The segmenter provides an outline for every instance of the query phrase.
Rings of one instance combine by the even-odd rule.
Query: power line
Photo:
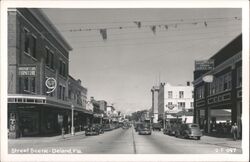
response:
[[[150,36],[152,37],[139,37],[135,38],[119,39],[111,39],[107,40],[110,42],[115,41],[120,41],[133,40],[137,40],[148,39],[155,38],[155,36]],[[187,33],[183,34],[175,34],[163,36],[159,36],[156,38],[169,38],[179,36],[187,36],[191,34],[190,33]],[[101,40],[94,40],[92,41],[80,41],[79,44],[82,43],[103,43],[103,41]],[[192,33],[191,35],[198,35],[211,34],[215,33],[215,31],[210,31],[212,32],[198,33]],[[232,30],[224,31],[224,33],[236,31],[234,30],[236,29]],[[221,33],[221,31],[216,31],[219,32]]]
[[[119,21],[103,22],[79,22],[75,23],[69,22],[56,22],[53,24],[58,25],[62,25],[66,24],[64,25],[71,24],[69,25],[80,24],[88,25],[105,24],[112,24],[129,23],[133,23],[134,21],[147,22],[145,23],[152,22],[181,22],[189,20],[195,21],[196,20],[215,20],[232,19],[241,19],[241,17],[233,16],[235,17],[217,17],[201,18],[192,18],[186,19],[188,18],[183,19],[177,18],[179,19],[167,19],[163,20],[165,19],[153,20],[137,20],[123,21]]]
[[[180,40],[172,41],[168,41],[152,42],[143,42],[139,43],[127,44],[119,44],[102,46],[82,46],[76,47],[77,49],[88,48],[104,47],[108,47],[121,46],[131,46],[138,45],[142,45],[149,44],[147,45],[157,44],[168,43],[172,43],[184,41],[195,41],[199,40],[212,39],[227,37],[231,36],[230,35],[224,36],[226,35],[222,36],[218,37],[219,36],[213,37],[208,37],[202,38],[192,39]]]
[[[173,23],[165,24],[167,23],[154,24],[146,25],[142,25],[139,27],[135,25],[129,26],[118,26],[106,27],[90,28],[82,28],[74,29],[60,30],[58,31],[65,32],[81,32],[92,31],[104,29],[109,30],[117,30],[133,28],[143,28],[155,26],[155,27],[158,26],[162,26],[168,28],[168,27],[172,27],[176,28],[179,25],[189,24],[192,25],[196,25],[200,23],[204,23],[207,28],[207,24],[211,22],[220,22],[223,20],[213,20],[215,21],[202,20],[203,21],[186,22],[188,23],[183,22],[179,23]],[[240,20],[242,19],[234,19],[230,20],[225,20],[227,21],[231,21]]]
[[[147,30],[145,30],[144,29],[142,33],[140,29],[139,31],[128,32],[116,33],[109,34],[109,36],[123,35],[132,34],[145,34],[150,32]],[[99,33],[95,33],[97,34],[87,35],[79,35],[79,34],[75,36],[76,35],[70,36],[66,36],[69,38],[90,38],[99,36]],[[185,30],[175,29],[162,30],[158,30],[157,33],[162,32],[177,31],[194,31],[194,28],[186,28]],[[210,26],[209,29],[215,29],[223,27],[224,29],[224,27],[228,27],[229,26],[227,23],[226,25],[222,25]],[[238,28],[240,26],[237,24],[230,24],[230,27],[234,27],[232,26],[237,25]],[[201,29],[205,29],[203,26],[202,28],[198,28]],[[197,28],[195,28],[195,31],[197,31]]]

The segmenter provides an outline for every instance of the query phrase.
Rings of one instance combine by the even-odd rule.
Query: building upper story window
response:
[[[59,85],[58,90],[58,99],[62,99],[62,87],[63,86]]]
[[[36,79],[35,77],[31,77],[23,76],[25,77],[20,77],[19,82],[20,86],[19,84],[20,88],[20,93],[35,93],[36,91]]]
[[[29,31],[25,29],[24,30],[24,52],[28,54],[30,53],[30,44]]]
[[[237,87],[241,87],[242,85],[242,67],[238,67],[240,68],[237,68]]]
[[[199,86],[201,87],[197,87],[196,92],[196,99],[203,99],[204,97],[204,86]]]
[[[178,109],[184,109],[185,107],[185,102],[178,102]]]
[[[184,98],[184,91],[179,91],[179,98]]]
[[[168,91],[168,98],[173,98],[173,92],[172,91]]]
[[[37,44],[37,38],[34,36],[32,36],[31,39],[32,40],[31,43],[31,56],[34,58],[36,58]]]
[[[65,87],[63,85],[62,90],[62,100],[65,100]]]
[[[61,59],[59,62],[59,74],[63,76],[66,76],[66,66],[65,61],[64,63]]]
[[[190,108],[193,108],[194,106],[193,102],[190,102]]]
[[[231,89],[231,81],[232,77],[231,76],[231,72],[230,72],[224,75],[224,90],[228,90]]]
[[[70,90],[68,90],[68,98],[71,99],[72,99],[71,94],[72,96],[72,91]]]
[[[54,53],[48,48],[46,48],[46,66],[52,68],[50,69],[54,69]]]
[[[209,89],[208,93],[210,94],[208,95],[214,95],[227,90],[230,90],[232,85],[231,81],[232,79],[231,72],[229,72],[216,78],[214,80],[211,84],[210,82],[208,88]]]
[[[172,102],[168,102],[168,105],[173,105],[173,103]]]
[[[24,52],[29,55],[33,57],[34,58],[38,57],[37,56],[37,40],[36,36],[31,34],[27,29],[24,29]]]

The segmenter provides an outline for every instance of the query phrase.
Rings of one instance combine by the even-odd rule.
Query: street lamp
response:
[[[71,135],[72,135],[76,134],[74,132],[74,106],[72,102],[71,107],[71,116],[72,114],[71,119],[72,117],[71,124]]]

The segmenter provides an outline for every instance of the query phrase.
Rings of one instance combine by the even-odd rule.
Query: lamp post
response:
[[[72,114],[71,119],[72,119],[71,124],[71,135],[72,135],[76,134],[74,132],[74,106],[72,102],[71,107],[71,116]]]

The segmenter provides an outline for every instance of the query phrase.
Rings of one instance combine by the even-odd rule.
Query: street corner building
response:
[[[76,131],[81,129],[82,125],[86,124],[88,118],[91,118],[92,112],[86,110],[87,89],[81,86],[81,80],[76,80],[69,75],[69,51],[73,50],[44,13],[40,9],[24,8],[12,9],[8,9],[8,130],[9,138],[17,138],[23,136],[52,135],[61,133],[63,129],[69,132],[73,124]]]
[[[196,61],[195,65],[194,78],[194,121],[199,124],[202,129],[207,133],[212,133],[217,131],[221,131],[227,134],[231,133],[230,132],[230,127],[232,123],[237,123],[239,130],[239,135],[241,138],[242,127],[242,123],[241,119],[242,113],[242,33],[216,53],[210,59],[206,60]],[[224,131],[221,127],[225,127]]]

